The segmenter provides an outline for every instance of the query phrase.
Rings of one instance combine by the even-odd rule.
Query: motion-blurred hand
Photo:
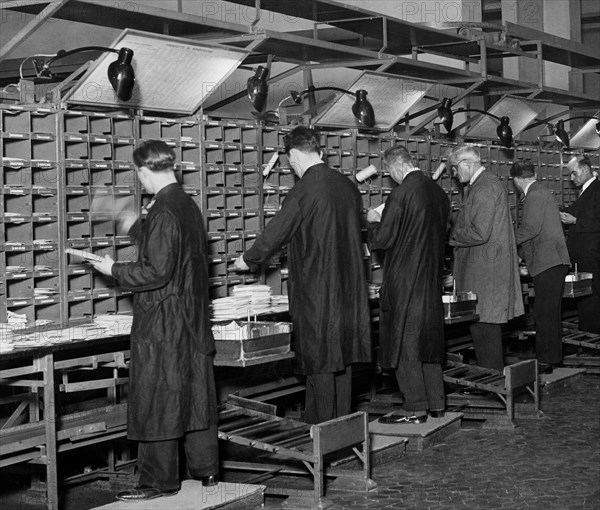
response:
[[[98,262],[94,261],[88,261],[95,269],[103,274],[110,276],[112,275],[112,268],[114,261],[109,255],[105,255],[102,261]]]
[[[121,232],[125,234],[128,233],[133,224],[138,220],[138,216],[135,212],[129,211],[123,211],[118,214],[117,219],[119,228],[119,232]]]

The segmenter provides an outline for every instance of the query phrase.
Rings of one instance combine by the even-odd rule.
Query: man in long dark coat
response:
[[[176,494],[180,487],[178,452],[178,440],[183,439],[189,474],[207,485],[216,485],[218,472],[218,450],[216,398],[213,370],[214,341],[209,320],[208,302],[207,251],[205,234],[200,210],[176,180],[174,172],[175,154],[163,141],[146,141],[135,149],[133,156],[139,178],[147,192],[154,194],[154,199],[145,221],[135,223],[138,258],[137,262],[116,263],[109,257],[93,265],[102,273],[113,276],[121,288],[134,291],[133,324],[131,334],[131,359],[128,407],[128,439],[139,441],[138,458],[139,484],[136,488],[118,493],[117,499],[137,501]]]
[[[586,156],[580,156],[571,158],[568,164],[572,182],[580,189],[580,195],[574,203],[561,214],[561,221],[569,226],[567,245],[572,263],[577,263],[578,271],[591,272],[593,276],[592,283],[592,294],[578,299],[579,329],[585,331],[600,334],[600,183],[593,173],[590,159]]]
[[[450,244],[455,248],[454,275],[457,292],[471,291],[477,294],[476,312],[481,320],[471,325],[470,329],[478,365],[502,371],[504,364],[501,325],[524,313],[514,229],[510,215],[507,191],[499,179],[482,165],[479,151],[473,146],[459,145],[450,156],[449,161],[460,181],[467,186],[461,207],[450,234]]]
[[[446,230],[450,206],[448,198],[442,189],[413,165],[409,152],[402,145],[388,149],[384,154],[383,163],[399,186],[394,189],[387,200],[381,218],[375,210],[368,211],[367,219],[371,222],[370,235],[372,249],[385,250],[384,278],[380,293],[381,320],[380,325],[380,362],[383,368],[395,368],[399,388],[404,398],[403,409],[415,414],[424,414],[428,411],[433,416],[442,416],[445,406],[442,365],[445,355],[444,328],[442,296],[444,253]]]
[[[300,179],[286,197],[279,212],[274,216],[249,250],[235,262],[240,271],[264,263],[284,245],[289,243],[288,252],[290,271],[288,282],[289,306],[294,329],[293,345],[296,372],[306,376],[305,420],[309,423],[317,423],[348,414],[351,408],[351,364],[371,361],[370,324],[366,282],[364,272],[360,222],[361,198],[357,188],[348,178],[326,166],[322,161],[318,135],[311,129],[300,125],[286,137],[286,147],[290,165]]]

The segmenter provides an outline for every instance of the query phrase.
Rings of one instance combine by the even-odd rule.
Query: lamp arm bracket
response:
[[[452,112],[457,113],[474,112],[489,116],[499,121],[501,121],[500,117],[499,117],[484,110],[468,108],[468,109],[467,109],[460,108]]]
[[[351,92],[345,89],[340,88],[336,87],[316,87],[310,88],[309,86],[309,88],[302,91],[297,95],[298,101],[305,95],[309,93],[314,92],[325,90],[332,90],[348,94],[354,96],[354,93]]]
[[[46,61],[45,65],[48,66],[57,60],[61,59],[67,56],[77,53],[87,51],[98,51],[119,53],[119,50],[112,48],[97,46],[88,46],[66,51],[65,50],[61,50],[53,57]]]

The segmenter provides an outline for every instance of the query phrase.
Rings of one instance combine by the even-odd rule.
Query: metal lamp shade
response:
[[[131,99],[133,90],[135,83],[135,74],[131,63],[133,56],[133,51],[128,48],[121,48],[117,59],[108,66],[108,78],[118,98],[123,101],[127,101]]]
[[[264,109],[268,96],[268,89],[267,78],[269,73],[269,69],[259,65],[254,76],[248,79],[247,84],[247,88],[248,96],[254,107],[259,113]]]
[[[569,136],[564,127],[564,120],[559,120],[556,125],[554,129],[554,133],[558,141],[560,141],[567,150],[570,146],[570,141]]]
[[[356,100],[352,107],[352,112],[353,114],[359,122],[367,127],[373,127],[375,124],[375,116],[373,107],[367,99],[367,90],[356,90]]]
[[[500,120],[500,124],[497,128],[496,132],[499,139],[502,145],[503,146],[509,148],[512,146],[513,136],[512,128],[508,125],[510,121],[508,117],[504,116]]]
[[[438,109],[438,116],[440,120],[447,132],[451,132],[453,123],[453,113],[451,109],[452,104],[452,100],[448,98],[444,98],[441,105]]]

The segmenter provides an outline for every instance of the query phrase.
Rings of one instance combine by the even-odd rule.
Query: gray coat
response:
[[[558,206],[549,192],[539,182],[533,182],[529,188],[523,203],[522,221],[516,233],[516,242],[520,247],[522,257],[526,264],[531,276],[535,276],[550,268],[560,265],[570,265],[569,257],[560,217]]]
[[[507,192],[497,177],[485,169],[467,190],[450,236],[450,243],[455,249],[454,274],[457,291],[474,291],[477,295],[477,311],[481,322],[501,324],[524,313],[521,287],[518,269],[518,261],[514,231],[509,210]]]

